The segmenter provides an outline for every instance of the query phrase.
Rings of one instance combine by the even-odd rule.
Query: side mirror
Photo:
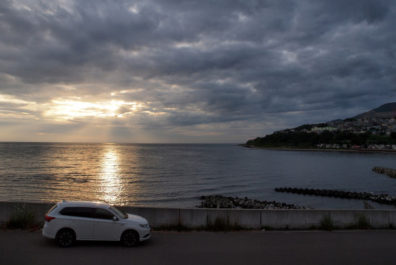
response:
[[[116,216],[113,216],[112,220],[113,218],[113,221],[118,221],[120,219]]]

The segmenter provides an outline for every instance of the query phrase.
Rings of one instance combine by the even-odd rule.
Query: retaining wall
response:
[[[241,228],[250,229],[272,228],[275,229],[307,229],[320,226],[324,217],[330,217],[334,225],[341,228],[356,225],[363,218],[374,228],[383,228],[396,227],[396,210],[278,210],[234,209],[208,209],[192,208],[192,209],[141,207],[135,207],[125,206],[121,208],[127,212],[143,216],[147,219],[153,228],[168,228],[180,226],[188,228],[203,228],[218,225],[227,225]],[[33,213],[35,217],[35,222],[43,222],[45,213],[51,208],[53,204],[46,203],[0,202],[0,223],[5,223],[19,209],[24,209]]]

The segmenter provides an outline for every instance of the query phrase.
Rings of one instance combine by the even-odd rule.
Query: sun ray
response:
[[[49,108],[44,114],[48,117],[52,117],[56,119],[71,120],[81,118],[93,117],[100,118],[122,118],[128,115],[133,115],[137,111],[143,107],[143,103],[137,102],[128,102],[120,100],[99,101],[95,102],[82,101],[69,99],[54,99],[52,103]]]

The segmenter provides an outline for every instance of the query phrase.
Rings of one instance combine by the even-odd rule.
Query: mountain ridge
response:
[[[321,123],[311,124],[304,124],[294,128],[284,129],[262,137],[258,137],[247,141],[245,145],[249,147],[270,147],[303,148],[348,149],[362,149],[383,150],[387,149],[396,150],[396,102],[389,102],[369,111],[362,113],[351,118],[341,119]]]
[[[365,118],[379,117],[377,118],[391,118],[396,116],[396,102],[390,102],[392,103],[387,103],[380,106],[367,112],[362,113],[352,118],[358,119]]]

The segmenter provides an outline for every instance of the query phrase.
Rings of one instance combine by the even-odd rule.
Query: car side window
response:
[[[92,218],[94,214],[94,210],[93,208],[85,207],[64,207],[60,212],[60,214],[68,216],[83,217],[88,218]]]
[[[105,209],[100,208],[96,208],[95,211],[94,218],[103,219],[105,219],[112,220],[114,216],[114,214],[113,214],[107,210]]]

